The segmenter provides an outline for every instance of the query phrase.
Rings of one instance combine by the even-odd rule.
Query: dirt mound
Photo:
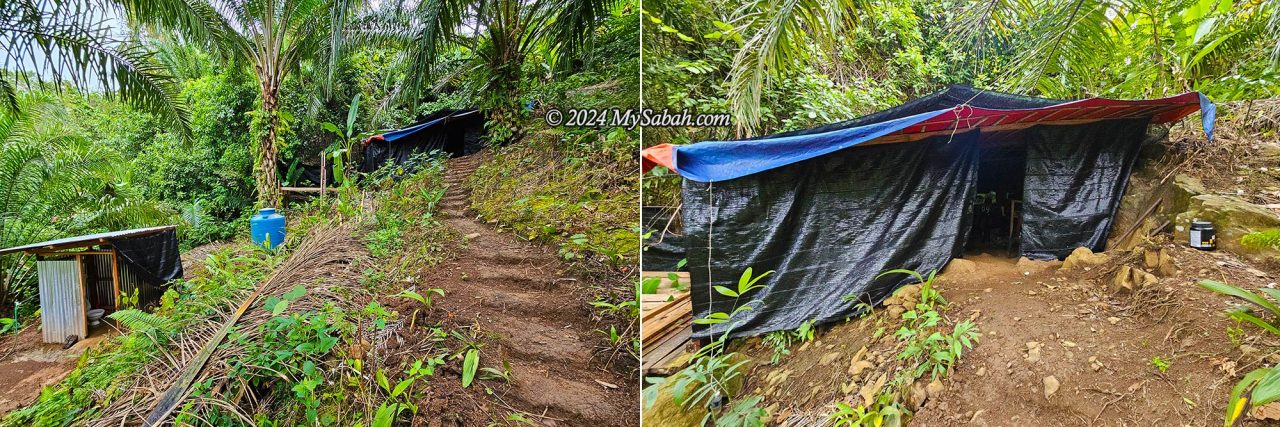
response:
[[[1264,363],[1263,355],[1249,345],[1260,337],[1231,338],[1227,332],[1236,325],[1221,314],[1234,302],[1193,285],[1197,277],[1215,278],[1250,287],[1265,286],[1258,277],[1238,266],[1246,264],[1228,253],[1202,252],[1169,244],[1162,248],[1177,271],[1132,294],[1114,292],[1110,286],[1112,278],[1123,270],[1145,268],[1145,257],[1136,252],[1113,254],[1112,258],[1087,270],[1048,271],[1027,276],[994,275],[942,278],[940,288],[953,301],[952,312],[978,313],[977,322],[983,333],[982,343],[964,357],[943,394],[920,410],[912,421],[920,425],[1208,425],[1220,423],[1229,391],[1238,375]],[[1245,329],[1246,334],[1255,335],[1258,331]]]
[[[1080,256],[1094,262],[1063,270],[990,255],[966,256],[972,267],[962,274],[943,274],[935,285],[950,302],[946,316],[951,319],[973,319],[982,333],[980,344],[963,356],[951,376],[931,385],[927,376],[908,389],[905,404],[914,409],[913,425],[1219,425],[1230,389],[1241,374],[1280,358],[1259,349],[1268,339],[1246,325],[1242,333],[1222,313],[1237,302],[1195,286],[1197,278],[1212,278],[1251,288],[1274,285],[1275,273],[1262,271],[1227,252],[1203,252],[1166,242],[1133,251]],[[785,425],[821,425],[839,402],[859,406],[884,374],[898,367],[893,347],[891,310],[878,310],[871,316],[831,326],[812,341],[796,346],[775,365],[767,364],[774,350],[758,339],[747,340],[741,350],[758,362],[747,376],[745,391],[762,396],[774,423]],[[1129,293],[1115,293],[1110,285],[1122,269],[1152,271],[1156,282]],[[1146,253],[1154,253],[1155,268],[1147,267]],[[1250,419],[1245,425],[1263,425]]]
[[[450,160],[446,173],[447,192],[438,205],[443,223],[462,239],[455,257],[420,272],[419,286],[444,289],[446,296],[439,298],[431,316],[422,313],[414,322],[434,322],[443,316],[445,325],[468,329],[483,342],[480,366],[501,368],[505,364],[511,368],[511,383],[494,380],[480,382],[484,386],[464,389],[455,381],[434,381],[414,425],[484,425],[511,422],[513,417],[544,425],[580,426],[597,425],[622,426],[638,424],[638,396],[635,378],[609,363],[608,347],[593,318],[579,279],[560,273],[561,262],[546,248],[499,233],[477,221],[467,212],[468,196],[464,181],[482,162],[481,154]],[[410,350],[433,337],[420,331],[397,345]],[[396,307],[403,314],[409,309]]]

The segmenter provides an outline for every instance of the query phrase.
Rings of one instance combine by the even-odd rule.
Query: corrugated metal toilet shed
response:
[[[22,252],[36,256],[43,338],[46,343],[63,343],[73,336],[77,339],[87,338],[89,331],[88,310],[99,308],[109,313],[123,308],[146,308],[158,302],[169,280],[181,277],[181,264],[177,254],[175,226],[160,226],[95,234],[54,240],[0,250],[0,255]]]

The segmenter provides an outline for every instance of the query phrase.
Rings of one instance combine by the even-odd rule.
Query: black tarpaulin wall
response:
[[[359,171],[370,173],[389,163],[403,166],[416,154],[439,150],[453,157],[470,155],[483,149],[484,115],[476,111],[446,110],[428,115],[422,122],[424,123],[439,119],[443,119],[437,124],[398,138],[392,141],[377,139],[370,141],[364,148],[364,158]]]
[[[874,278],[882,271],[901,267],[923,271],[940,269],[963,248],[966,212],[976,177],[979,132],[973,131],[910,143],[857,147],[765,172],[714,184],[683,182],[683,219],[695,319],[713,312],[732,312],[735,305],[759,299],[758,305],[734,318],[732,336],[749,336],[782,329],[793,329],[809,319],[822,324],[852,315],[854,303],[842,297],[856,294],[875,304],[909,279],[902,275]],[[773,269],[775,273],[761,282],[767,286],[737,301],[714,293],[712,286],[721,285],[734,288],[745,267],[752,267],[757,275]],[[695,338],[718,337],[730,324],[695,325]]]
[[[111,239],[110,242],[117,253],[119,261],[128,264],[135,273],[143,279],[157,285],[183,277],[183,271],[178,243],[175,230],[170,229],[159,233],[138,237]]]
[[[1076,125],[1045,125],[1032,127],[1024,132],[1027,145],[1027,157],[1021,232],[1021,253],[1031,259],[1055,259],[1064,257],[1078,247],[1085,246],[1096,252],[1102,250],[1146,132],[1150,119],[1127,119]]]
[[[651,234],[644,240],[642,262],[642,271],[676,271],[679,261],[685,258],[685,236],[669,231],[677,225],[672,218],[675,213],[666,208],[643,207],[641,212],[644,231]]]

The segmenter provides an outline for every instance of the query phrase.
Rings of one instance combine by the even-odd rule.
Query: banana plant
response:
[[[350,181],[347,166],[352,164],[352,156],[354,144],[358,141],[370,136],[366,133],[356,133],[354,126],[360,104],[361,94],[356,94],[349,107],[345,128],[331,122],[322,122],[321,126],[327,131],[337,136],[337,140],[327,148],[325,152],[333,166],[335,180],[338,185],[348,186]]]

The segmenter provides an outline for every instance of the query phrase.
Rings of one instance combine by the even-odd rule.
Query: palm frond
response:
[[[21,0],[0,4],[0,56],[3,68],[16,71],[12,78],[44,87],[46,82],[57,88],[66,82],[83,91],[104,91],[110,96],[116,96],[133,107],[156,114],[170,125],[187,135],[190,128],[187,107],[178,94],[176,82],[163,66],[156,61],[150,52],[133,40],[121,39],[114,35],[106,17],[111,12],[95,3],[68,2],[52,0]],[[3,86],[11,93],[15,81],[7,81]],[[12,108],[15,104],[10,96],[6,102]]]
[[[749,136],[760,121],[760,99],[765,83],[772,77],[782,75],[801,66],[809,55],[809,43],[832,46],[845,29],[856,25],[856,11],[866,8],[869,3],[863,0],[751,0],[736,10],[734,22],[738,33],[748,36],[735,57],[729,77],[729,97],[732,111],[738,131]]]

